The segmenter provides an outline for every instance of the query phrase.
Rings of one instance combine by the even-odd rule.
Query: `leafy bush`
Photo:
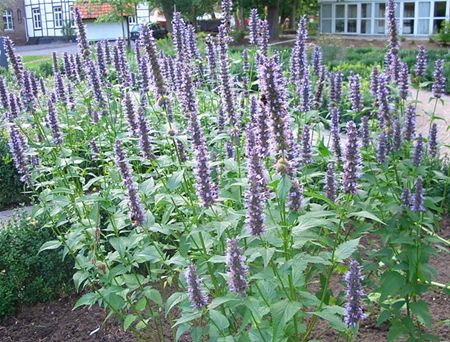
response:
[[[19,177],[13,163],[12,157],[9,148],[7,139],[4,134],[0,134],[0,185],[1,183],[0,191],[0,210],[2,210],[21,203],[25,203],[29,201],[29,196],[25,192],[26,189],[20,181]]]
[[[23,216],[14,219],[0,226],[0,318],[14,314],[21,306],[51,300],[71,290],[72,286],[73,262],[67,259],[63,261],[61,251],[45,251],[38,254],[40,247],[47,241],[54,239],[54,234],[47,228],[42,228],[42,223]]]
[[[438,34],[439,40],[444,46],[448,45],[450,42],[450,20],[446,20],[442,22],[442,26]]]

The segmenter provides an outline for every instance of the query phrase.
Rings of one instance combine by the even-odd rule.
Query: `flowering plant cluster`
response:
[[[251,47],[239,62],[230,60],[229,21],[232,1],[223,1],[224,21],[217,37],[207,36],[204,51],[195,39],[194,28],[175,12],[173,22],[174,56],[159,50],[148,26],[143,26],[134,54],[128,57],[123,41],[97,43],[94,50],[89,46],[80,13],[76,10],[79,52],[54,61],[54,78],[38,80],[32,72],[26,71],[10,40],[5,40],[14,82],[0,81],[1,106],[17,171],[36,199],[34,215],[46,221],[59,238],[46,243],[41,250],[61,248],[75,261],[74,285],[87,292],[75,306],[100,304],[122,320],[125,328],[153,341],[181,340],[188,335],[197,342],[207,337],[212,341],[304,341],[321,338],[316,328],[323,320],[349,340],[357,339],[358,327],[366,317],[378,315],[378,323],[390,321],[392,338],[408,335],[418,339],[432,323],[421,295],[432,286],[438,289],[447,287],[434,281],[428,261],[433,243],[447,249],[450,243],[439,236],[438,221],[448,207],[448,165],[440,158],[437,126],[431,123],[429,136],[415,132],[416,103],[409,101],[409,70],[401,63],[394,17],[389,20],[388,67],[374,68],[370,82],[355,74],[345,80],[342,73],[330,71],[322,64],[320,47],[315,48],[310,61],[307,54],[307,19],[302,17],[289,65],[283,65],[279,55],[268,47],[268,24],[252,9],[250,27]],[[437,61],[433,91],[436,101],[442,97],[442,63]],[[420,47],[416,70],[423,70],[427,52]],[[339,113],[346,109],[354,119],[343,123]],[[230,72],[232,62],[241,66],[238,76]],[[169,323],[174,335],[167,337],[163,327]],[[389,0],[387,15],[395,13],[393,0]],[[57,227],[69,225],[69,232],[62,234]],[[345,292],[334,286],[335,280],[346,288]]]

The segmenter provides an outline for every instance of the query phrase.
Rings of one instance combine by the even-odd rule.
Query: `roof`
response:
[[[85,2],[75,5],[80,11],[81,15],[83,19],[95,19],[107,15],[111,14],[114,10],[113,6],[107,3],[101,4],[93,4],[85,1]],[[130,4],[129,9],[122,15],[127,16],[135,16],[135,10],[132,4]]]

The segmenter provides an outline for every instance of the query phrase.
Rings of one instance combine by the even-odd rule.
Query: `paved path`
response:
[[[42,44],[38,44],[19,46],[16,47],[16,50],[19,55],[26,56],[49,56],[55,51],[59,56],[65,52],[70,53],[68,54],[73,54],[77,52],[77,43],[68,43],[54,42],[56,43]]]
[[[1,224],[4,223],[12,217],[13,217],[17,214],[23,212],[30,213],[32,209],[32,206],[25,206],[27,207],[22,207],[4,211],[0,211],[0,227],[1,229]]]
[[[447,95],[442,97],[443,103],[438,101],[436,108],[435,114],[443,119],[441,120],[434,120],[438,128],[438,141],[441,146],[440,151],[441,156],[447,155],[450,156],[450,96]],[[418,133],[422,133],[424,137],[428,137],[431,115],[434,109],[435,104],[435,100],[429,101],[432,94],[430,91],[421,90],[419,93],[419,102],[417,108],[417,114],[416,127]],[[415,100],[416,92],[414,89],[411,96]],[[442,146],[447,145],[449,146]]]

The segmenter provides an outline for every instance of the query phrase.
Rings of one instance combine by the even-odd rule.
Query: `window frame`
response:
[[[53,7],[53,14],[54,28],[57,29],[62,28],[64,24],[63,15],[63,11],[62,6],[58,5]],[[57,19],[57,14],[60,17],[58,18]],[[59,9],[59,11],[56,10]],[[61,25],[58,25],[59,24]]]
[[[33,26],[34,30],[42,30],[42,18],[41,11],[39,7],[35,7],[33,8],[32,9],[32,18]],[[39,22],[39,26],[35,25]]]
[[[14,20],[13,13],[12,9],[4,9],[3,14],[3,22],[4,28],[3,28],[5,32],[9,32],[14,31]]]

